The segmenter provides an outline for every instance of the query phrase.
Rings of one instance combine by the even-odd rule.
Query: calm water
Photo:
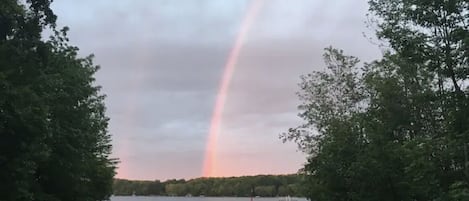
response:
[[[115,197],[111,197],[111,201],[250,201],[250,198],[241,197],[175,197],[153,196],[155,197],[147,196],[113,196]],[[253,198],[253,201],[285,201],[287,200],[283,197],[276,197],[272,198]],[[307,199],[303,198],[290,198],[291,201],[307,201]]]

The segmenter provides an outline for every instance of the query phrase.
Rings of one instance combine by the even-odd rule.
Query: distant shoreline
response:
[[[155,197],[174,198],[252,198],[250,197],[245,197],[227,196],[174,196],[156,195],[111,195],[114,197]],[[273,197],[252,197],[256,199],[269,198],[283,198],[286,196],[275,196]],[[306,199],[306,197],[302,197],[290,196],[290,198],[295,198]]]
[[[123,196],[141,195],[142,196],[151,195],[173,197],[257,197],[284,197],[288,196],[293,197],[304,197],[303,180],[304,175],[296,174],[289,175],[266,175],[250,176],[236,177],[214,178],[199,178],[188,180],[167,180],[162,182],[158,180],[152,181],[136,181],[120,179],[115,179],[113,186],[113,194]]]

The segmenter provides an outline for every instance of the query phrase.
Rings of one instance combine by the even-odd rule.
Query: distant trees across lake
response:
[[[238,177],[216,178],[200,178],[188,180],[169,180],[162,182],[158,180],[152,181],[136,181],[121,179],[114,179],[114,195],[155,195],[178,196],[224,196],[241,197],[258,196],[265,197],[288,196],[303,197],[301,186],[303,180],[301,175],[292,174],[290,175],[268,175],[248,176]]]

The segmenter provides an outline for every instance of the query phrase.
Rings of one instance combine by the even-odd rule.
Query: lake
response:
[[[113,196],[112,198],[111,196],[111,201],[250,201],[251,199],[252,198],[246,197],[176,197],[154,196]],[[286,199],[285,197],[261,198],[257,197],[259,198],[253,198],[253,201],[307,201],[307,199],[305,198],[294,198]]]

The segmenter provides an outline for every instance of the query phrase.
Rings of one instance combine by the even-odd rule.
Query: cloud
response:
[[[69,25],[71,43],[80,47],[80,53],[84,55],[91,53],[96,55],[95,63],[100,65],[101,69],[96,75],[97,83],[103,86],[103,91],[106,95],[107,114],[111,118],[110,131],[113,136],[114,155],[122,160],[118,176],[136,179],[192,178],[200,176],[210,120],[218,87],[225,63],[244,15],[251,2],[250,0],[223,1],[217,0],[181,1],[170,0],[74,1],[55,1],[53,7],[59,18],[59,25]],[[367,61],[379,56],[379,50],[362,37],[362,32],[369,32],[364,25],[366,8],[366,1],[322,0],[318,1],[300,0],[296,1],[264,0],[264,4],[250,29],[240,55],[230,87],[225,107],[219,141],[219,169],[227,175],[278,173],[291,173],[300,168],[306,156],[297,152],[294,143],[282,144],[277,135],[300,123],[300,119],[296,117],[298,100],[295,94],[300,75],[324,68],[321,56],[325,47],[332,45]]]
[[[156,152],[152,151],[148,152],[141,152],[139,154],[135,154],[127,158],[125,162],[125,166],[122,166],[122,171],[126,171],[126,175],[117,175],[119,176],[125,176],[124,178],[142,179],[151,180],[158,179],[162,180],[178,178],[194,178],[199,177],[203,164],[202,151],[192,151],[177,151],[166,152],[162,151]],[[142,161],[145,161],[144,165],[142,165]]]

